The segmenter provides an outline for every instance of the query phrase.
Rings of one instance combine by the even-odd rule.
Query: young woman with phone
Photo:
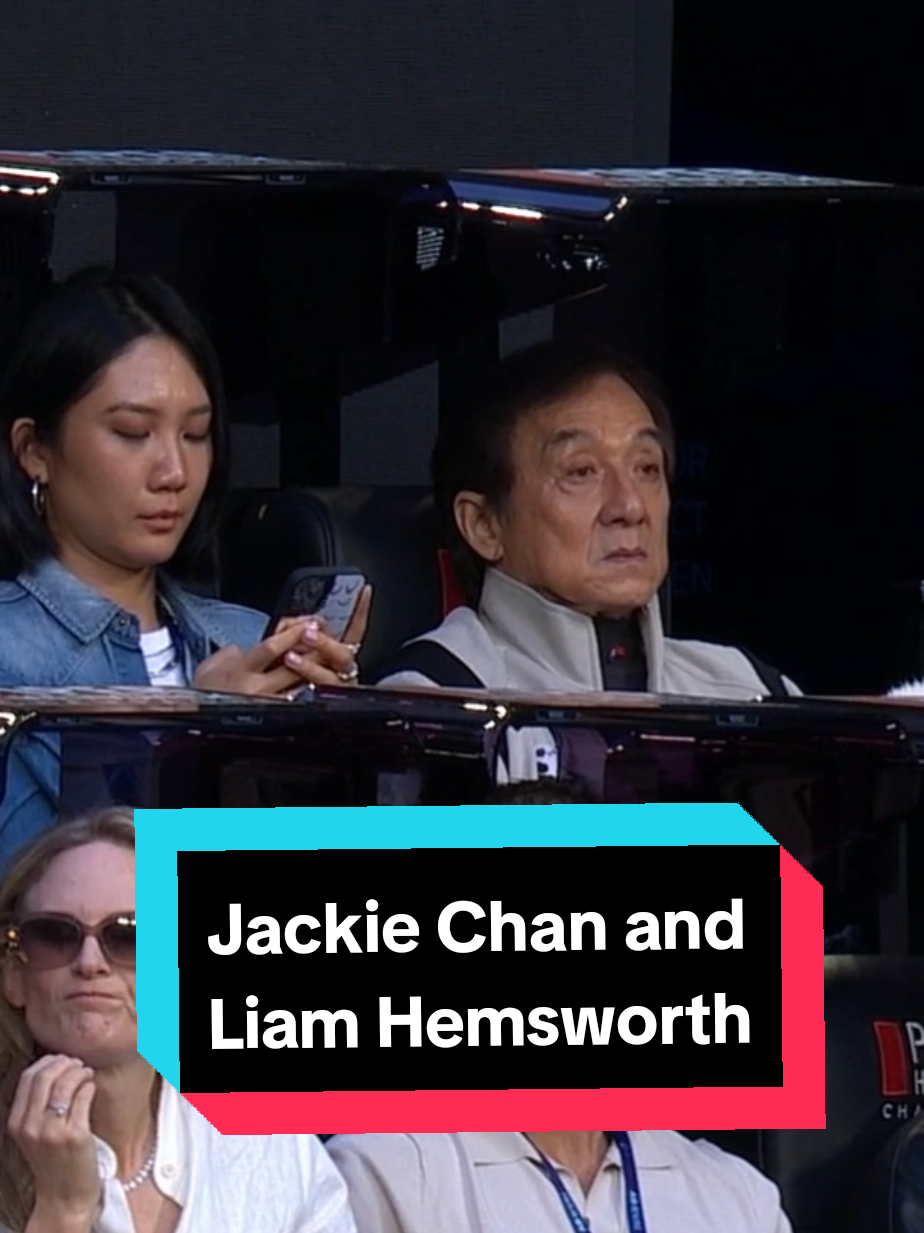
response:
[[[220,513],[228,478],[228,429],[217,362],[203,328],[176,294],[156,278],[95,270],[76,275],[44,302],[25,329],[0,385],[0,689],[70,686],[182,686],[252,695],[284,696],[310,684],[351,684],[357,680],[356,653],[365,631],[371,596],[367,588],[341,641],[332,639],[319,619],[291,617],[265,637],[267,615],[206,597],[192,588],[213,579]],[[19,842],[58,812],[57,752],[37,744],[11,759],[0,814],[0,855],[13,837]]]

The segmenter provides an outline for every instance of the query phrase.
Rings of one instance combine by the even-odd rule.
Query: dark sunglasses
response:
[[[14,924],[5,927],[2,935],[8,952],[17,954],[35,970],[47,970],[68,966],[77,958],[87,937],[94,937],[108,960],[115,965],[133,967],[136,963],[136,921],[133,913],[113,915],[94,927],[89,927],[68,914],[41,913],[24,917]]]

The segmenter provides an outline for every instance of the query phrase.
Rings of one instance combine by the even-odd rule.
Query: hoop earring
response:
[[[36,515],[40,520],[44,519],[46,506],[45,487],[38,478],[34,478],[31,487],[31,501]]]

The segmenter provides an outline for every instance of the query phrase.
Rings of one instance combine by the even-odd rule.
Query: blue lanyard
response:
[[[626,1207],[629,1233],[647,1233],[634,1154],[628,1132],[607,1132],[608,1139],[616,1144],[621,1158],[626,1198]],[[578,1207],[572,1195],[562,1181],[554,1166],[543,1153],[536,1148],[544,1172],[553,1185],[568,1217],[574,1233],[591,1233],[590,1225]]]

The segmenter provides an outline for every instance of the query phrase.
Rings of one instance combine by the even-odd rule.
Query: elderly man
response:
[[[454,540],[457,569],[471,606],[454,610],[439,627],[404,648],[380,684],[554,692],[624,690],[734,699],[799,693],[792,683],[739,648],[664,637],[656,595],[668,572],[669,483],[675,449],[669,412],[649,376],[597,345],[548,343],[511,355],[494,370],[490,388],[444,425],[433,458],[435,498]]]

